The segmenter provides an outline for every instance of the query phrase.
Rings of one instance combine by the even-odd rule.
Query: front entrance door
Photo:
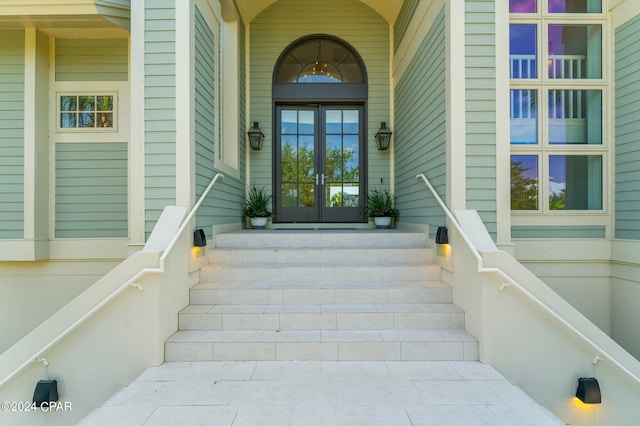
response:
[[[280,105],[276,107],[275,158],[275,175],[274,190],[276,213],[275,222],[361,222],[361,196],[365,193],[364,178],[365,174],[364,141],[364,105],[315,105]]]

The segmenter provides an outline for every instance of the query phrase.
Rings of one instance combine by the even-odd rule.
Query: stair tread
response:
[[[393,282],[365,281],[309,281],[301,282],[297,281],[285,282],[229,282],[207,281],[201,282],[191,287],[192,290],[210,290],[223,289],[227,290],[240,289],[302,289],[300,290],[321,288],[324,289],[388,289],[392,290],[407,289],[451,288],[448,284],[438,280],[425,280],[423,281],[412,281],[408,282],[400,281]]]
[[[177,332],[168,339],[166,343],[201,343],[206,342],[247,343],[286,342],[296,343],[331,342],[349,343],[354,342],[477,342],[476,338],[465,330],[283,330],[279,331],[273,330],[187,330]]]
[[[299,304],[265,304],[261,305],[255,304],[221,305],[190,305],[183,309],[179,314],[265,314],[328,313],[430,313],[453,312],[463,312],[457,305],[444,303],[424,304],[426,303],[407,303],[405,304],[321,304],[317,305]]]

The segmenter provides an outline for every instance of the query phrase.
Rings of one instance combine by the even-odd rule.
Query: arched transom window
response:
[[[352,48],[341,41],[327,36],[310,36],[296,42],[285,51],[279,61],[275,76],[275,83],[279,84],[296,83],[366,83],[366,75],[361,60]]]

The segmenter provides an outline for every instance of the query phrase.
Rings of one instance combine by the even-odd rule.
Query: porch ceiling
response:
[[[383,17],[388,23],[394,24],[404,0],[358,0],[370,7]],[[250,23],[255,17],[272,4],[279,0],[237,0],[237,4],[243,19],[246,23]],[[301,2],[306,2],[309,0],[297,0]]]

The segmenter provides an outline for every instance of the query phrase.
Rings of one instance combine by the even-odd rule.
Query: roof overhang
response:
[[[404,0],[358,0],[360,1],[374,10],[390,24],[394,24]],[[239,11],[245,23],[249,23],[260,13],[278,0],[236,0]],[[305,2],[309,0],[299,0],[297,1]]]
[[[53,31],[71,31],[83,29],[89,29],[106,32],[114,30],[118,33],[130,31],[130,6],[106,0],[4,0],[0,6],[0,28],[35,28]]]

